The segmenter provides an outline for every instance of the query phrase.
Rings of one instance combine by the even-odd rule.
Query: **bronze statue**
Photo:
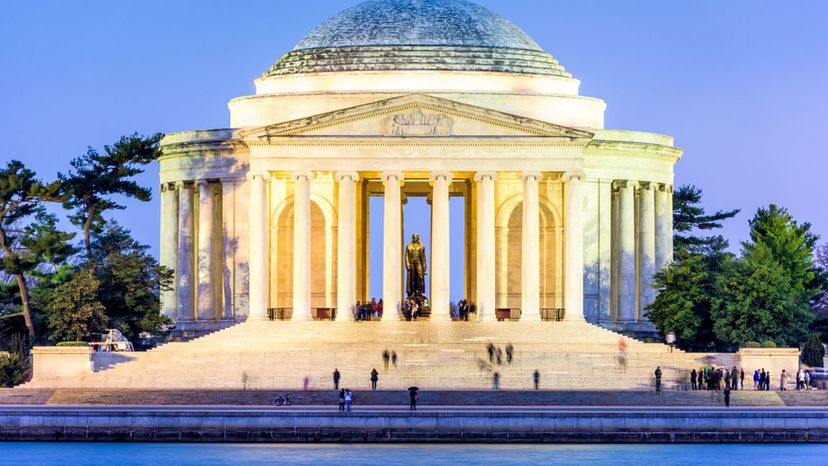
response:
[[[406,293],[408,297],[424,297],[425,289],[425,277],[427,273],[427,267],[425,249],[424,245],[420,242],[420,238],[418,234],[412,235],[412,242],[407,245],[405,251],[405,265],[407,272],[407,282]]]

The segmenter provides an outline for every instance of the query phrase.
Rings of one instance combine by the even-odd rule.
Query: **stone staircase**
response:
[[[312,389],[332,389],[331,374],[336,367],[342,374],[341,386],[359,390],[370,388],[369,374],[374,367],[380,372],[379,388],[387,390],[402,390],[413,385],[426,389],[480,390],[490,388],[494,371],[500,373],[502,389],[523,390],[532,389],[532,374],[537,369],[541,374],[541,388],[549,390],[651,390],[655,366],[661,366],[665,388],[680,388],[690,369],[711,363],[729,367],[736,364],[734,356],[718,354],[690,354],[676,350],[671,353],[666,345],[640,342],[583,322],[522,323],[518,322],[469,323],[464,322],[248,322],[186,342],[172,342],[144,353],[121,353],[123,362],[96,373],[74,378],[37,378],[26,387],[83,388],[238,390],[301,389],[306,376]],[[490,363],[486,347],[490,342],[504,350],[508,342],[514,346],[514,359],[510,365],[504,359],[501,365]],[[382,357],[384,349],[398,353],[399,364],[386,369]],[[621,362],[619,347],[621,337],[627,342],[626,355]]]

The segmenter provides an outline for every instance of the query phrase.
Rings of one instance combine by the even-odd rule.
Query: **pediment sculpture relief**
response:
[[[444,115],[430,113],[426,113],[419,109],[408,113],[393,115],[386,119],[384,125],[384,136],[452,136],[454,122],[451,117]]]

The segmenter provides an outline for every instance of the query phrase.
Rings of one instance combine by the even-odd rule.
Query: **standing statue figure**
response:
[[[425,276],[427,273],[427,267],[425,249],[424,245],[420,242],[420,238],[418,234],[412,235],[412,242],[407,245],[405,251],[405,265],[407,272],[407,282],[406,293],[408,297],[423,297],[425,292]]]

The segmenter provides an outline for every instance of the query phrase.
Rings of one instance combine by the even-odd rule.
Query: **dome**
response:
[[[465,0],[370,0],[347,9],[318,26],[277,62],[266,75],[345,71],[426,70],[507,72],[554,75],[570,77],[553,57],[547,53],[523,31],[510,21],[481,6]]]

